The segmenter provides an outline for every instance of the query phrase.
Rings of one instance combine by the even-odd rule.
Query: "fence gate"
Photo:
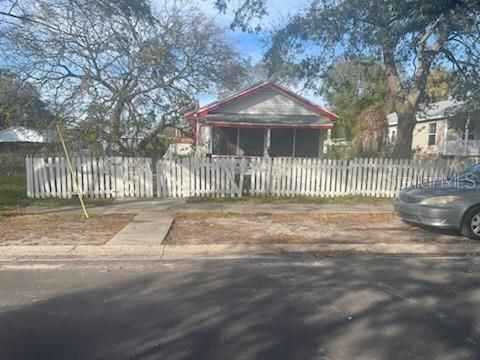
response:
[[[187,158],[183,158],[175,160],[159,160],[156,165],[157,181],[157,197],[171,197],[175,198],[184,197],[240,197],[243,193],[243,189],[245,166],[245,160],[236,161],[232,159]]]

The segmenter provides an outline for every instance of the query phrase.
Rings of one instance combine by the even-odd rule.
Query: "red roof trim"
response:
[[[245,97],[246,97],[263,88],[269,87],[278,91],[289,97],[290,97],[306,106],[313,111],[326,117],[333,121],[337,120],[338,116],[300,96],[287,89],[269,81],[270,82],[265,82],[250,88],[230,97],[226,98],[225,100],[213,103],[205,106],[196,111],[188,113],[184,116],[188,120],[192,120],[198,117],[206,117],[208,113],[230,103],[238,101]]]
[[[291,124],[293,125],[277,124],[264,124],[242,123],[220,122],[205,122],[206,125],[217,127],[234,128],[287,128],[310,129],[329,129],[333,128],[333,124],[325,124],[303,125],[299,125]]]

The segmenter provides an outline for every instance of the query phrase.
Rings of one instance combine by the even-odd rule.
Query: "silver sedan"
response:
[[[464,235],[476,240],[480,240],[480,163],[447,180],[432,182],[404,189],[394,201],[394,207],[398,216],[407,222],[446,229],[458,229]]]

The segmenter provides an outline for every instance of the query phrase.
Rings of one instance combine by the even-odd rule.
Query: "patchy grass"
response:
[[[92,215],[88,220],[79,215],[47,215],[43,214],[33,215],[20,215],[0,215],[0,226],[2,230],[2,235],[0,238],[0,245],[103,245],[131,221],[134,215],[130,214],[122,214]]]
[[[323,204],[357,205],[366,204],[376,205],[391,204],[393,200],[392,198],[387,198],[363,196],[350,196],[328,197],[308,197],[304,196],[288,197],[260,196],[249,196],[240,198],[236,197],[216,198],[193,198],[187,199],[187,202],[192,203],[210,202],[215,203],[225,203],[232,202],[256,204],[275,203],[300,203]]]
[[[5,210],[10,210],[14,208],[28,205],[31,203],[32,199],[27,198],[26,191],[26,181],[24,175],[14,174],[0,174],[0,211]]]
[[[20,212],[23,207],[32,205],[43,206],[58,206],[79,205],[79,199],[75,196],[70,199],[47,198],[43,199],[32,199],[27,197],[26,184],[26,180],[24,175],[14,174],[0,174],[0,213]],[[87,207],[106,205],[113,203],[113,199],[90,199],[84,201]]]
[[[431,231],[422,228],[405,224],[392,213],[319,213],[311,212],[247,214],[233,213],[203,213],[178,213],[165,243],[179,245],[222,244],[351,244],[393,243],[408,244],[430,243],[434,244],[443,243],[449,243],[456,244],[470,242],[454,233],[448,232]]]
[[[75,196],[70,199],[62,199],[54,198],[38,199],[32,200],[30,205],[41,206],[61,206],[76,205],[80,206],[80,201],[79,203],[78,197]],[[101,198],[97,199],[84,199],[84,202],[87,207],[99,206],[112,204],[115,200],[112,198]]]

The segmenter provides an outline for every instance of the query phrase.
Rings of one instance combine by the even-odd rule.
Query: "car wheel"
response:
[[[462,234],[474,240],[480,240],[480,205],[471,209],[466,213],[462,226]]]

